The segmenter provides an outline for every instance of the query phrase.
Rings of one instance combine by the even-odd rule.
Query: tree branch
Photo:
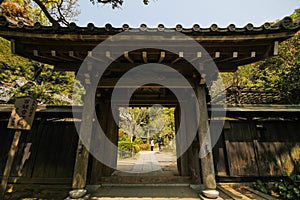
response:
[[[33,0],[41,9],[47,18],[53,25],[56,24],[54,25],[59,25],[59,22],[58,24],[57,20],[54,19],[48,11],[45,5],[39,0]]]

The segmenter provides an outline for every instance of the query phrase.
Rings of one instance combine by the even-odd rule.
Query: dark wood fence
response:
[[[14,161],[11,173],[11,177],[10,181],[37,183],[71,183],[71,179],[73,174],[73,169],[75,161],[76,151],[78,139],[78,136],[75,129],[74,122],[69,122],[61,121],[61,119],[49,119],[45,117],[42,117],[34,121],[33,128],[31,131],[22,131],[22,133],[18,149]],[[0,174],[3,174],[4,169],[7,156],[14,133],[14,131],[6,128],[7,124],[7,120],[1,120],[0,125]]]
[[[296,118],[292,120],[280,120],[277,116],[277,120],[269,120],[265,117],[264,120],[247,120],[239,118],[227,121],[220,138],[213,151],[216,171],[219,180],[236,177],[272,177],[281,176],[285,173],[293,173],[300,174],[300,120]],[[69,111],[64,113],[58,112],[38,112],[31,131],[23,131],[13,166],[11,174],[10,182],[29,183],[62,183],[71,184],[78,140],[78,136]],[[0,112],[0,174],[3,174],[3,172],[9,148],[13,137],[14,131],[6,128],[8,122],[9,112]],[[91,176],[95,177],[95,174],[100,174],[100,168],[91,155],[89,166],[89,183],[93,183]]]
[[[217,171],[217,175],[222,178],[227,177],[278,177],[282,176],[286,173],[300,174],[300,120],[280,120],[270,120],[258,121],[254,120],[248,121],[239,120],[233,121],[227,121],[227,126],[223,129],[223,133],[214,149],[215,166]]]

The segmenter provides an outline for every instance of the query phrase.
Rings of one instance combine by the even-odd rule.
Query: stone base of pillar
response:
[[[87,194],[87,190],[83,189],[75,189],[69,192],[69,196],[66,198],[64,199],[67,200],[86,200],[90,199],[90,194]]]
[[[203,195],[199,194],[200,199],[203,200],[225,200],[223,198],[219,197],[213,199],[211,198],[204,197]]]
[[[219,196],[219,192],[216,190],[212,190],[213,189],[209,190],[203,190],[201,193],[200,195],[199,193],[200,199],[205,200],[213,200],[211,199],[220,200],[224,200],[220,197]]]

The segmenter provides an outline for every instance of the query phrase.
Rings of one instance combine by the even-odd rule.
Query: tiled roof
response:
[[[170,28],[160,24],[156,27],[149,27],[145,24],[141,24],[140,27],[131,27],[125,23],[122,27],[117,27],[107,24],[103,27],[97,27],[91,23],[83,27],[79,27],[74,23],[70,23],[69,26],[64,27],[56,25],[50,26],[44,26],[37,22],[31,26],[21,21],[16,22],[8,21],[6,17],[0,15],[0,36],[8,40],[12,41],[12,51],[17,54],[37,61],[49,64],[54,65],[56,70],[61,70],[76,71],[87,56],[91,56],[91,51],[99,44],[114,35],[123,32],[139,33],[142,36],[136,38],[142,45],[138,49],[135,43],[123,43],[125,49],[121,53],[119,48],[113,51],[108,51],[100,55],[110,60],[113,58],[114,62],[111,67],[118,73],[122,69],[129,68],[136,64],[151,63],[159,63],[173,65],[177,70],[181,71],[186,75],[191,75],[192,71],[187,66],[186,60],[181,58],[185,55],[193,56],[192,60],[205,63],[207,59],[200,50],[196,52],[187,46],[183,46],[184,40],[172,38],[172,33],[182,33],[188,36],[201,45],[213,60],[221,72],[230,72],[235,71],[237,67],[258,61],[271,56],[278,55],[278,49],[279,43],[293,36],[300,28],[300,21],[294,22],[289,16],[277,22],[273,23],[265,23],[261,26],[256,27],[249,23],[243,27],[237,27],[233,24],[222,28],[214,24],[209,27],[205,28],[197,24],[192,27],[183,27],[181,24]],[[178,48],[178,54],[166,51],[163,46],[167,45]],[[145,49],[143,44],[148,42],[155,43],[159,48],[152,49],[150,48]],[[126,49],[134,45],[135,51]],[[158,35],[164,42],[156,40]]]
[[[282,32],[300,29],[300,20],[294,22],[290,17],[286,17],[281,20],[277,22],[267,22],[260,26],[255,27],[253,24],[249,23],[243,27],[237,27],[233,24],[231,24],[226,27],[220,27],[216,24],[212,24],[211,26],[206,28],[202,27],[198,24],[193,25],[193,27],[184,27],[180,24],[170,28],[165,26],[164,24],[160,24],[156,27],[149,27],[145,24],[141,24],[140,27],[131,27],[127,24],[125,24],[121,27],[114,27],[110,24],[107,24],[103,27],[97,27],[92,23],[86,24],[88,25],[83,27],[75,25],[77,23],[72,22],[67,26],[60,26],[56,25],[50,26],[44,26],[37,22],[32,26],[28,25],[23,21],[16,22],[8,19],[4,16],[0,16],[0,25],[1,29],[8,28],[16,28],[20,31],[35,31],[46,32],[51,31],[64,33],[67,32],[94,34],[101,34],[105,33],[116,34],[124,31],[137,32],[143,31],[152,32],[173,32],[175,31],[193,35],[193,34],[200,35],[215,35],[238,34],[245,33],[249,34],[277,32]]]

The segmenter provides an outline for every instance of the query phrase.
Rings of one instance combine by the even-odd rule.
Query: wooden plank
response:
[[[130,63],[134,63],[134,61],[130,58],[129,53],[130,52],[126,51],[124,53],[125,60],[126,58]]]
[[[78,142],[78,135],[76,134],[76,130],[74,126],[74,123],[70,122],[61,122],[55,127],[65,127],[59,131],[59,135],[54,138],[61,137],[61,143],[60,143],[58,148],[56,148],[56,152],[57,158],[55,164],[56,166],[55,177],[60,178],[67,178],[72,177],[72,171],[74,167],[76,151],[77,146]]]
[[[255,190],[249,187],[244,186],[243,188],[246,190],[250,191],[250,192],[255,194],[265,199],[270,200],[278,200],[278,199],[269,195],[263,193],[257,190]]]
[[[228,159],[230,176],[258,176],[258,171],[257,164],[255,158],[255,153],[253,145],[253,139],[251,135],[249,125],[245,122],[231,122],[231,129],[227,130],[224,130],[225,143]]]
[[[218,176],[226,176],[228,175],[227,172],[228,171],[227,166],[227,159],[225,151],[225,144],[224,137],[224,133],[222,133],[218,141],[214,147],[213,148],[213,152],[215,167],[215,169],[218,171],[216,172]]]
[[[161,51],[160,53],[160,57],[158,61],[158,63],[160,63],[164,60],[166,56],[166,52],[165,51]]]
[[[22,131],[19,130],[15,131],[14,137],[11,145],[7,160],[3,175],[1,183],[0,194],[0,198],[3,198],[5,193],[8,181],[12,167],[12,166],[16,152],[17,152],[19,140],[21,136],[21,132]]]
[[[291,173],[299,173],[300,169],[300,164],[295,161],[300,159],[300,149],[299,144],[300,140],[298,134],[294,134],[299,131],[299,125],[297,122],[279,121],[275,121],[271,122],[265,122],[257,124],[262,127],[258,131],[257,140],[255,141],[258,151],[258,165],[262,176],[281,176],[284,172]]]
[[[252,200],[246,196],[235,190],[231,187],[227,185],[219,185],[218,184],[217,189],[220,190],[224,193],[232,198],[232,199],[237,200],[237,199],[240,200]]]

